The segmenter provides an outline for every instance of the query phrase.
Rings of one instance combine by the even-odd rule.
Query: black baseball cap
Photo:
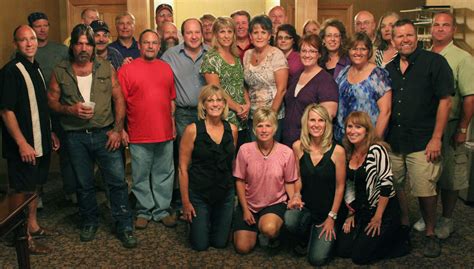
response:
[[[102,20],[94,20],[96,21],[91,22],[90,26],[93,30],[95,34],[97,32],[100,31],[104,31],[108,33],[110,33],[108,25]]]

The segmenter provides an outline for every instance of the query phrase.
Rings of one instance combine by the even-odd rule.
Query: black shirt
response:
[[[390,118],[387,138],[387,142],[391,145],[393,152],[406,154],[419,151],[424,150],[432,136],[435,127],[438,104],[441,98],[454,94],[454,88],[453,73],[447,61],[439,54],[417,48],[408,58],[409,64],[404,74],[401,73],[400,66],[400,54],[391,62],[386,67],[392,81],[392,113]]]
[[[24,77],[18,66],[23,66],[31,79],[34,89],[39,117],[43,155],[48,154],[51,150],[51,128],[49,109],[47,104],[46,89],[43,76],[38,63],[35,61],[32,63],[19,53],[17,53],[15,58],[4,66],[1,72],[0,103],[0,109],[5,109],[14,112],[21,131],[27,142],[35,148],[33,135],[32,116],[32,112],[30,108],[30,102],[27,85]],[[19,158],[18,146],[4,126],[2,129],[3,157],[8,158]]]

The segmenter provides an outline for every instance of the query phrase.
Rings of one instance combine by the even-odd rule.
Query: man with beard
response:
[[[160,34],[162,38],[160,50],[158,54],[158,58],[159,58],[163,55],[166,50],[179,44],[179,41],[176,27],[173,23],[169,22],[166,22],[162,25]]]
[[[110,46],[118,50],[124,58],[126,63],[130,63],[134,59],[140,57],[140,53],[138,47],[138,45],[134,37],[135,23],[135,19],[134,15],[128,12],[124,12],[116,16],[115,20],[115,24],[118,36],[116,41],[112,42]]]
[[[175,107],[174,100],[176,96],[172,70],[168,64],[156,58],[160,47],[160,39],[158,34],[149,28],[140,34],[139,41],[140,57],[129,64],[123,66],[118,75],[125,101],[127,105],[128,138],[125,142],[129,144],[132,161],[132,173],[133,185],[132,190],[137,200],[136,210],[137,218],[135,225],[136,229],[145,229],[151,219],[168,227],[176,227],[176,216],[168,212],[170,205],[173,188],[174,171],[173,150],[173,141],[176,135],[174,119]]]
[[[94,38],[96,45],[96,56],[104,60],[108,60],[117,71],[121,66],[124,60],[123,56],[122,56],[118,50],[108,45],[110,40],[110,32],[108,26],[104,21],[100,20],[95,20],[90,25],[94,32]]]
[[[117,79],[115,71],[110,63],[96,57],[94,53],[95,45],[92,29],[86,25],[80,24],[75,26],[71,34],[71,43],[69,47],[69,60],[61,62],[54,70],[50,84],[50,90],[48,94],[49,106],[55,112],[61,115],[60,119],[62,127],[66,132],[66,143],[77,180],[77,188],[79,210],[82,220],[82,225],[80,236],[82,242],[92,241],[95,237],[99,223],[99,216],[94,183],[94,164],[97,163],[100,168],[105,182],[109,191],[108,194],[117,235],[123,246],[127,248],[133,248],[137,246],[137,240],[133,235],[133,221],[128,202],[128,188],[125,179],[124,165],[120,149],[125,113],[125,105],[121,89]]]
[[[2,70],[2,84],[0,90],[0,115],[3,120],[2,137],[3,157],[7,159],[8,174],[10,189],[20,193],[37,191],[37,187],[45,183],[48,176],[50,161],[51,149],[58,150],[59,142],[56,137],[51,131],[51,125],[46,95],[46,89],[43,75],[38,63],[35,59],[38,45],[37,38],[33,29],[26,25],[21,25],[15,29],[13,34],[15,46],[17,50],[15,58],[5,65]],[[50,249],[35,242],[33,238],[53,235],[56,234],[40,226],[37,219],[37,207],[38,199],[34,199],[28,206],[27,230],[28,234],[28,249],[31,254],[48,254]]]
[[[213,33],[213,29],[212,31],[213,22],[217,19],[211,14],[204,14],[200,19],[203,29],[203,34],[204,44],[210,46],[212,45]]]

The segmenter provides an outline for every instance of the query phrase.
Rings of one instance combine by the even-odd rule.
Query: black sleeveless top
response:
[[[305,204],[305,206],[311,213],[313,223],[318,224],[322,223],[327,218],[328,214],[332,207],[335,195],[336,177],[336,168],[334,163],[331,159],[336,144],[334,142],[329,151],[326,152],[316,166],[314,166],[309,153],[305,152],[303,154],[299,161],[301,177],[303,186],[301,191],[302,195],[302,199]]]
[[[195,122],[197,131],[196,138],[194,142],[194,149],[192,153],[192,158],[189,170],[189,188],[207,202],[210,203],[218,202],[226,196],[229,190],[233,188],[234,182],[232,175],[232,163],[234,158],[235,150],[231,126],[227,121],[223,121],[224,127],[224,133],[220,144],[216,144],[209,135],[206,130],[205,122],[202,120]]]

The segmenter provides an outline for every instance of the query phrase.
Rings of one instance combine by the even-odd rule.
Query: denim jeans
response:
[[[327,241],[325,239],[325,235],[318,237],[324,227],[318,227],[311,221],[311,214],[309,210],[304,207],[301,211],[296,209],[286,211],[285,216],[285,224],[289,232],[296,235],[298,239],[303,240],[309,236],[308,249],[308,260],[311,265],[316,266],[321,266],[327,263],[332,256],[332,250],[335,244],[335,240]]]
[[[130,150],[132,162],[132,173],[133,183],[132,190],[137,200],[136,210],[137,216],[148,220],[152,219],[158,221],[170,214],[166,211],[170,206],[173,191],[174,173],[173,148],[173,140],[157,143],[135,144],[130,144]]]
[[[186,127],[197,120],[197,109],[193,109],[183,108],[177,107],[175,113],[175,119],[176,129],[178,137],[182,136]]]
[[[214,204],[210,204],[206,202],[197,194],[190,190],[189,190],[190,201],[194,208],[196,213],[196,217],[194,217],[190,226],[190,239],[191,245],[194,250],[201,251],[205,250],[210,246],[217,248],[224,248],[226,247],[231,227],[234,205],[234,197],[235,193],[234,189],[231,189],[222,201],[218,201]]]
[[[76,180],[74,172],[69,155],[68,148],[67,146],[61,146],[58,151],[59,155],[59,159],[60,169],[63,185],[63,189],[66,194],[75,194],[77,189],[76,184]],[[60,141],[61,145],[66,145],[66,133],[61,127],[57,134],[58,138]]]
[[[120,233],[124,231],[131,231],[133,220],[128,201],[128,188],[125,179],[125,173],[123,163],[121,150],[109,151],[105,148],[108,139],[107,132],[111,128],[105,128],[91,132],[83,132],[75,131],[67,133],[66,138],[70,159],[77,181],[77,190],[79,210],[82,220],[84,226],[98,226],[99,217],[94,178],[94,165],[97,163],[102,173],[104,182],[109,190],[108,198],[110,202],[112,215],[116,223],[116,231]]]
[[[248,130],[249,142],[256,141],[256,137],[254,132],[253,129],[253,119],[248,119]],[[281,142],[279,141],[281,141],[282,130],[281,132],[283,125],[283,119],[278,119],[278,127],[275,133],[274,137],[275,141]]]

